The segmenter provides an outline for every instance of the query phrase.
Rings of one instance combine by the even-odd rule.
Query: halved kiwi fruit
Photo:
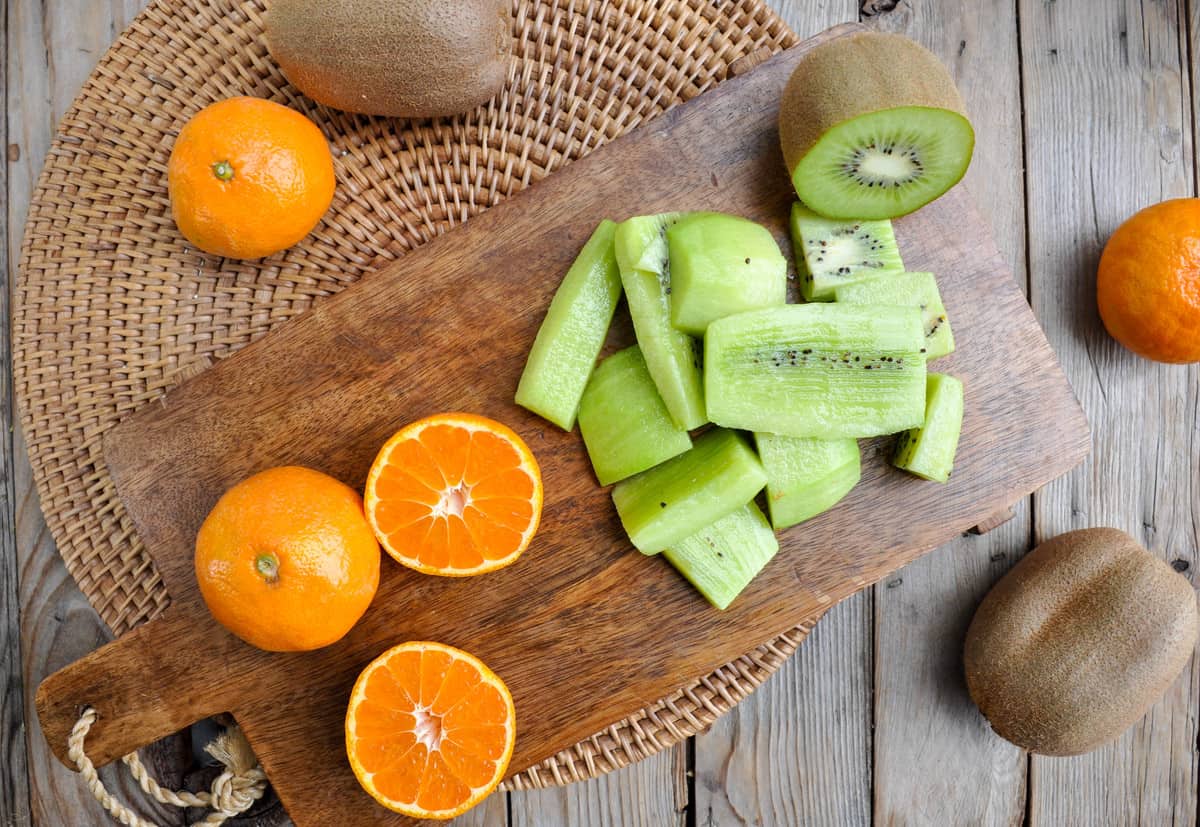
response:
[[[798,196],[809,208],[827,217],[845,219],[881,219],[906,215],[940,196],[963,177],[973,153],[974,133],[961,98],[947,69],[932,53],[904,36],[877,32],[866,32],[839,37],[811,50],[797,65],[783,93],[779,123],[782,152]]]

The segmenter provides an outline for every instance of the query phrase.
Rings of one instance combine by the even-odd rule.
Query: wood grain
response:
[[[872,598],[869,593],[855,595],[827,614],[797,654],[763,687],[696,741],[695,802],[696,825],[756,824],[855,825],[869,822],[871,779]],[[858,18],[858,0],[826,0],[818,3],[789,0],[774,5],[783,20],[803,38],[827,27]]]
[[[681,743],[648,759],[595,779],[548,790],[511,793],[511,824],[515,827],[557,827],[561,825],[626,825],[630,827],[685,827],[687,805],[687,743]]]
[[[164,615],[43,684],[37,705],[48,734],[64,733],[81,702],[101,709],[91,748],[100,761],[204,714],[228,707],[236,714],[294,819],[319,823],[335,812],[364,823],[385,820],[383,811],[366,806],[346,765],[312,758],[337,754],[344,695],[359,668],[391,641],[416,634],[466,644],[506,678],[525,717],[512,768],[526,767],[845,597],[1075,464],[1087,449],[1086,427],[1036,324],[966,196],[959,190],[898,225],[901,246],[913,266],[956,274],[943,290],[961,325],[960,349],[947,364],[973,388],[955,482],[945,487],[920,485],[878,463],[865,468],[863,486],[841,506],[782,538],[783,552],[732,610],[712,613],[670,569],[630,553],[605,493],[594,485],[579,441],[544,426],[509,402],[524,355],[557,279],[596,220],[624,202],[646,212],[716,206],[765,222],[781,237],[791,194],[778,166],[774,113],[780,89],[802,51],[792,50],[585,159],[347,290],[175,391],[109,433],[106,455],[114,478],[175,602]],[[310,464],[359,485],[378,444],[400,423],[448,407],[492,411],[527,436],[542,461],[547,493],[546,519],[522,565],[454,584],[386,566],[376,607],[339,645],[304,655],[268,655],[244,646],[218,628],[200,605],[191,573],[191,545],[197,525],[221,491],[254,470],[282,463]],[[489,338],[447,376],[443,357],[483,329]],[[997,328],[1013,334],[1021,351],[994,346]],[[207,653],[204,685],[194,682],[194,652]],[[462,281],[469,277],[473,302],[461,302]]]
[[[1034,497],[1034,520],[1038,540],[1075,528],[1108,525],[1124,529],[1167,560],[1179,560],[1194,582],[1199,542],[1200,485],[1196,458],[1200,453],[1200,366],[1159,366],[1131,354],[1106,335],[1095,309],[1094,272],[1103,244],[1119,223],[1139,208],[1164,198],[1194,194],[1193,140],[1184,7],[1180,2],[1099,1],[1089,4],[1087,14],[1069,14],[1068,3],[1020,2],[1028,174],[1028,222],[1033,304],[1094,427],[1094,451],[1089,462]],[[1180,679],[1144,719],[1113,744],[1085,756],[1065,760],[1033,758],[1030,815],[1032,824],[1196,824],[1197,808],[1196,700],[1200,678],[1195,658]]]
[[[1027,549],[1031,529],[1028,502],[1022,500],[1015,518],[981,537],[960,537],[875,586],[874,783],[874,822],[883,825],[934,824],[1019,825],[1024,817],[1026,759],[1020,751],[992,733],[965,690],[961,664],[962,639],[975,607],[987,590]],[[977,137],[975,154],[964,184],[975,196],[1019,285],[1025,288],[1024,225],[1019,68],[1015,5],[1007,3],[978,3],[971,0],[914,0],[878,14],[871,20],[879,28],[908,35],[927,46],[950,68],[971,114]]]
[[[871,795],[872,595],[869,588],[836,605],[818,624],[786,666],[756,692],[715,723],[710,732],[696,737],[695,824],[699,827],[731,827],[735,825],[805,825],[809,827],[856,827],[871,823]]]

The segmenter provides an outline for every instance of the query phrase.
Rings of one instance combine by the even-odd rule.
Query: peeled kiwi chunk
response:
[[[705,385],[708,417],[724,427],[819,439],[858,438],[894,433],[922,425],[925,412],[925,384],[924,331],[918,309],[907,307],[813,303],[750,311],[714,321],[705,336]]]
[[[955,348],[954,338],[934,275],[927,272],[908,272],[837,287],[835,291],[835,300],[842,303],[884,305],[892,304],[918,307],[921,313],[926,335],[926,358],[927,362],[953,352]]]
[[[665,550],[662,555],[717,609],[725,610],[779,550],[779,545],[770,525],[757,506],[750,502],[742,507]]]
[[[963,177],[973,153],[974,133],[962,100],[946,67],[928,50],[902,35],[876,32],[864,32],[835,38],[809,51],[797,65],[783,93],[779,122],[780,137],[784,158],[799,198],[815,212],[838,219],[882,219],[906,215],[940,196]]]
[[[902,273],[904,269],[891,223],[887,220],[832,220],[818,215],[796,202],[791,211],[790,226],[801,283],[801,292],[808,301],[833,300],[836,288],[863,281]]]
[[[695,429],[706,422],[698,345],[692,338],[672,325],[670,318],[671,273],[666,234],[668,228],[683,218],[680,212],[631,218],[618,224],[614,237],[615,253],[637,340],[652,378],[673,419],[683,429]]]
[[[861,456],[857,441],[853,439],[826,440],[755,433],[756,446],[767,477],[767,501],[772,524],[778,531],[809,519],[833,507],[859,482],[861,474]]]
[[[693,336],[702,336],[712,320],[739,312],[786,303],[787,263],[769,230],[753,221],[737,216],[711,212],[691,214],[667,229],[671,284],[670,308],[673,326]]]
[[[927,378],[926,409],[923,426],[902,433],[897,441],[892,462],[895,466],[915,475],[936,482],[947,482],[952,471],[962,426],[964,403],[963,383],[958,379],[945,374],[929,373]]]
[[[581,399],[606,336],[621,293],[621,281],[617,266],[613,242],[617,224],[604,219],[593,233],[564,277],[552,300],[529,354],[515,397],[516,403],[566,430],[573,429]]]
[[[614,486],[612,496],[620,519],[634,546],[646,554],[654,554],[674,545],[749,502],[766,485],[766,476],[758,457],[742,436],[717,427],[698,437],[690,450]]]
[[[667,410],[650,376],[639,347],[634,345],[610,356],[596,367],[583,395],[578,416],[580,431],[599,482],[608,485],[652,467],[689,449],[693,444],[686,430],[678,427]]]

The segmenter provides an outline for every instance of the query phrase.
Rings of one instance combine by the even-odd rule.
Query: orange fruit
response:
[[[380,548],[363,514],[361,499],[353,489],[324,473],[292,465],[259,472],[229,489],[214,506],[197,533],[194,565],[202,596],[216,620],[247,643],[269,651],[301,651],[319,648],[342,638],[365,612],[377,589],[380,573]]]
[[[196,247],[211,254],[240,259],[253,259],[272,255],[301,241],[318,223],[331,204],[335,186],[334,168],[328,143],[316,125],[300,113],[274,102],[250,97],[235,97],[206,106],[183,126],[175,142],[168,164],[168,189],[174,219],[183,235]]]
[[[448,819],[467,811],[493,791],[505,775],[515,741],[515,710],[511,695],[502,680],[477,658],[456,648],[433,642],[407,642],[391,648],[370,663],[356,681],[349,702],[345,726],[347,755],[354,773],[364,789],[386,808],[417,818]]]
[[[424,418],[401,429],[384,444],[371,467],[365,489],[365,512],[383,548],[399,563],[431,575],[464,576],[487,572],[512,564],[528,545],[539,524],[544,493],[538,464],[525,442],[509,428],[491,419],[467,413],[447,413]]]
[[[1100,315],[1110,334],[1128,349],[1151,360],[1172,363],[1200,362],[1200,198],[1182,198],[1162,202],[1141,210],[1121,225],[1108,241],[1101,258],[1097,278],[1097,299]]]

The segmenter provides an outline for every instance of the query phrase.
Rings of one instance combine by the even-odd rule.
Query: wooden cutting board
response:
[[[45,680],[36,697],[43,728],[60,757],[81,706],[92,705],[100,715],[86,746],[99,765],[213,713],[231,711],[242,726],[292,817],[300,825],[406,823],[361,792],[344,758],[342,726],[348,692],[360,668],[391,644],[410,639],[440,640],[478,654],[507,682],[515,698],[519,730],[511,770],[522,769],[639,709],[876,581],[1072,468],[1089,449],[1089,429],[1064,375],[983,222],[961,188],[896,225],[906,265],[938,274],[959,349],[936,366],[963,379],[967,389],[965,421],[955,474],[948,486],[920,481],[887,466],[888,440],[864,442],[863,482],[838,507],[781,535],[781,552],[727,612],[714,611],[665,561],[641,556],[626,540],[606,490],[596,484],[578,434],[563,432],[512,404],[527,350],[562,274],[599,220],[672,210],[717,210],[741,214],[768,225],[790,253],[785,224],[793,197],[776,142],[778,95],[805,49],[856,30],[848,25],[824,33],[664,115],[363,280],[146,407],[109,433],[105,447],[111,474],[173,600],[163,615]],[[481,412],[510,424],[530,443],[543,469],[546,499],[541,530],[518,564],[493,574],[460,580],[419,575],[384,558],[380,592],[363,620],[343,641],[315,653],[270,655],[242,643],[214,623],[200,600],[192,569],[193,540],[201,520],[226,488],[256,471],[282,464],[311,465],[360,488],[377,447],[400,425],[448,409]],[[613,344],[629,331],[619,324]]]

